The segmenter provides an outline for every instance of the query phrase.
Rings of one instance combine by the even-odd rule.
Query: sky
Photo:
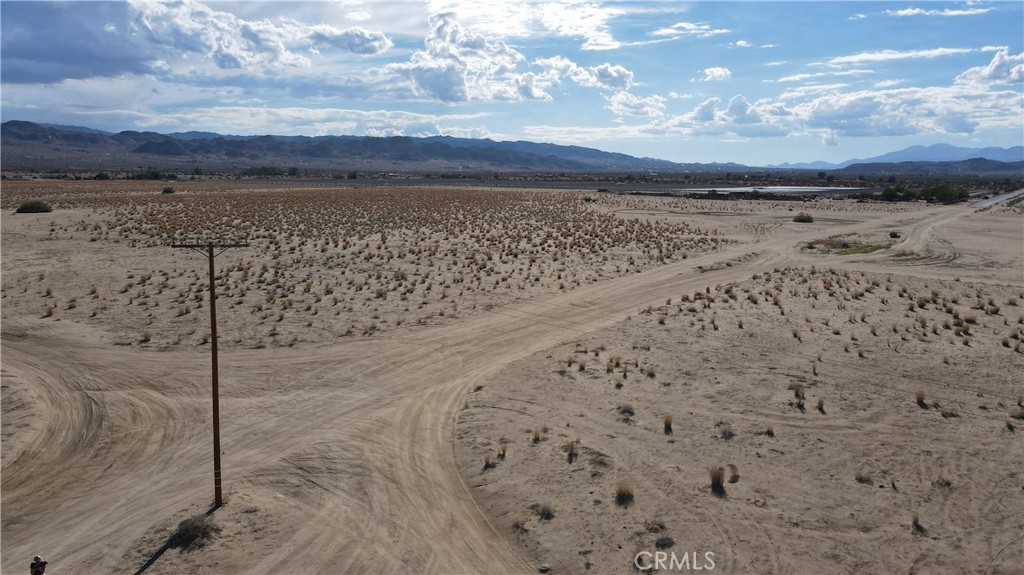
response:
[[[438,135],[569,144],[681,162],[735,162],[751,165],[864,158],[915,145],[942,143],[974,147],[1024,145],[1024,2],[872,2],[800,2],[536,0],[308,1],[47,2],[0,1],[0,118],[83,126],[112,131],[210,131],[228,134],[419,136]]]

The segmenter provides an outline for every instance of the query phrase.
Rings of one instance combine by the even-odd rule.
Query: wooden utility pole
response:
[[[212,413],[213,435],[214,465],[215,507],[219,509],[223,505],[222,490],[219,407],[218,356],[218,343],[216,309],[215,273],[214,266],[215,257],[227,249],[238,247],[248,247],[248,242],[212,242],[177,243],[172,241],[171,248],[187,248],[203,253],[208,257],[209,271],[209,277],[212,359]]]

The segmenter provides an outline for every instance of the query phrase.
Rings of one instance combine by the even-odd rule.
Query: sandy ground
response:
[[[128,188],[4,186],[2,285],[2,571],[17,571],[39,552],[57,573],[527,573],[547,562],[555,573],[627,572],[637,551],[713,552],[717,571],[730,573],[911,572],[1014,572],[1022,563],[1024,483],[1017,401],[1021,394],[1024,230],[1021,210],[827,203],[801,206],[816,222],[797,225],[789,204],[704,202],[563,192],[387,191],[357,197],[349,192],[198,186],[163,196]],[[227,503],[211,516],[222,532],[201,550],[160,552],[179,520],[209,510],[212,500],[204,259],[165,247],[165,238],[203,232],[225,235],[248,228],[253,247],[220,258],[222,442]],[[717,498],[709,490],[708,467],[732,464],[740,476]],[[36,195],[55,202],[53,214],[11,216],[11,204]],[[867,243],[889,246],[871,254],[841,255],[843,247]],[[615,485],[626,482],[636,495],[627,507],[615,504]],[[806,403],[800,411],[793,384],[801,384]],[[673,416],[673,434],[664,434],[663,416]],[[544,521],[536,511],[546,504],[555,515]],[[574,440],[578,456],[569,464],[567,445]]]

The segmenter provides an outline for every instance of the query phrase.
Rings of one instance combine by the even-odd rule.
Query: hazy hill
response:
[[[875,174],[934,175],[939,176],[977,174],[993,175],[998,174],[1008,174],[1021,175],[1024,171],[1024,161],[1010,162],[1004,162],[982,158],[974,158],[960,161],[928,162],[901,162],[895,163],[877,162],[852,164],[838,171],[853,176],[864,174]]]
[[[148,168],[169,169],[196,168],[228,170],[257,166],[278,166],[320,171],[331,170],[515,171],[562,172],[607,171],[684,171],[686,166],[668,161],[637,157],[576,146],[439,137],[428,138],[332,136],[226,136],[209,132],[188,132],[172,134],[131,131],[108,134],[79,127],[49,126],[21,121],[9,121],[0,125],[5,169],[125,169]],[[707,170],[743,168],[737,165],[701,168]]]
[[[853,159],[838,163],[832,163],[820,161],[805,163],[793,163],[781,164],[773,167],[792,169],[806,169],[825,170],[845,168],[857,164],[892,164],[906,162],[957,162],[976,158],[980,158],[1002,162],[1019,162],[1024,161],[1024,146],[1016,146],[1008,148],[993,147],[977,148],[958,147],[947,144],[936,144],[928,146],[914,146],[901,150],[863,159]]]
[[[366,171],[457,173],[491,172],[558,173],[611,172],[677,174],[685,172],[742,172],[763,170],[734,163],[679,163],[650,158],[641,158],[584,147],[522,141],[499,141],[438,136],[421,138],[405,137],[227,135],[198,131],[161,134],[156,132],[127,130],[114,134],[88,128],[17,121],[0,123],[0,138],[4,170],[128,171],[155,170],[190,172],[196,169],[237,172],[256,167],[295,168],[303,172],[346,173],[351,170]],[[1024,147],[972,149],[937,145],[925,147],[920,146],[864,160],[844,163],[844,171],[855,174],[959,174],[1022,173]],[[828,164],[787,165],[784,169],[834,170],[838,167]],[[1007,157],[1015,163],[1003,163]]]

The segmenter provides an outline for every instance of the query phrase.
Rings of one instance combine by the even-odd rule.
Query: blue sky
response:
[[[204,131],[238,134],[446,135],[572,144],[684,162],[733,161],[750,165],[866,157],[918,144],[947,143],[974,147],[1024,144],[1024,2],[643,2],[479,0],[284,2],[184,2],[0,2],[0,114],[3,118],[88,126],[107,130]]]

